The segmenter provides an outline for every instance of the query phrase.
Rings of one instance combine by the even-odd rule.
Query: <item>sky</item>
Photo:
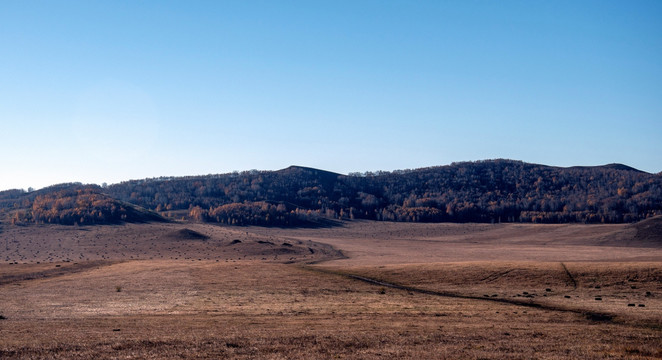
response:
[[[419,168],[465,161],[504,158],[556,166],[595,165],[622,163],[654,174],[662,171],[662,1],[472,1],[356,1],[196,1],[66,1],[3,0],[0,6],[0,189],[39,188],[62,182],[109,183],[153,177],[225,173],[252,169],[275,170],[295,164],[342,173]]]

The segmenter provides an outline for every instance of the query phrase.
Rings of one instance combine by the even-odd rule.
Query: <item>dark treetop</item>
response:
[[[633,222],[662,213],[662,174],[650,174],[619,164],[591,167],[561,168],[509,160],[489,160],[410,170],[343,175],[316,169],[294,166],[278,171],[251,171],[215,175],[159,178],[127,181],[104,188],[79,184],[63,184],[31,192],[16,190],[0,192],[0,219],[22,223],[36,222],[57,223],[92,223],[157,220],[159,215],[236,225],[292,226],[318,222],[325,219],[350,218],[395,221],[428,222],[467,222],[610,223]]]

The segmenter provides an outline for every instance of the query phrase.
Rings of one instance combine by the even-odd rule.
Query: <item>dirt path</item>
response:
[[[591,310],[575,308],[570,308],[545,304],[537,303],[532,300],[524,300],[475,296],[449,292],[433,291],[384,281],[353,274],[349,274],[317,267],[306,266],[304,268],[312,271],[341,276],[379,286],[402,290],[410,292],[447,298],[452,298],[499,303],[545,310],[579,314],[592,321],[612,322],[614,319],[614,315],[602,312],[598,312]]]
[[[575,279],[566,266],[562,261],[560,264],[564,270],[569,279],[572,284],[574,289],[577,289],[577,283]]]

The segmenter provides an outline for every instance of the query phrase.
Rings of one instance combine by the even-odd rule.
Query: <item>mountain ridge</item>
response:
[[[662,171],[657,173],[652,173],[641,170],[622,163],[612,163],[601,165],[583,165],[561,166],[532,163],[525,162],[520,160],[504,159],[488,159],[484,160],[453,162],[451,164],[443,165],[435,165],[426,167],[388,170],[367,171],[363,173],[359,172],[353,172],[346,174],[339,173],[327,170],[312,167],[297,165],[291,165],[285,168],[276,170],[249,170],[201,175],[162,176],[158,177],[133,179],[124,180],[118,183],[109,185],[109,186],[116,185],[128,182],[139,182],[158,181],[178,179],[186,179],[203,178],[211,176],[221,176],[233,174],[253,172],[279,172],[284,173],[298,171],[303,171],[323,173],[340,176],[357,176],[358,174],[381,173],[399,173],[438,168],[455,166],[465,164],[473,164],[497,161],[504,161],[531,165],[562,169],[610,169],[637,172],[652,175],[662,175]],[[99,186],[99,184],[90,183],[86,184],[79,182],[71,182],[67,183],[58,183],[27,192],[38,192],[44,190],[49,191],[55,188],[66,187],[74,185]],[[25,192],[25,189],[13,188],[12,189],[0,190],[0,194],[11,192]]]
[[[248,171],[223,174],[131,180],[104,187],[77,183],[61,184],[30,192],[15,190],[0,192],[0,209],[7,215],[13,215],[22,208],[27,214],[35,210],[34,202],[52,193],[69,189],[83,189],[166,216],[235,225],[293,226],[325,219],[362,219],[423,222],[528,222],[561,223],[567,222],[608,223],[634,222],[662,213],[662,176],[641,171],[623,164],[592,166],[558,167],[505,159],[494,159],[415,169],[344,174],[295,165],[273,171]]]

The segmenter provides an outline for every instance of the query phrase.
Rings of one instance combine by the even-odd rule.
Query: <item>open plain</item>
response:
[[[369,359],[388,358],[538,358],[543,359],[662,358],[662,219],[655,218],[631,225],[438,224],[344,221],[313,228],[228,227],[194,223],[153,223],[106,226],[2,226],[0,232],[0,358],[111,358],[126,359],[159,358],[227,358],[254,359],[325,358]]]

